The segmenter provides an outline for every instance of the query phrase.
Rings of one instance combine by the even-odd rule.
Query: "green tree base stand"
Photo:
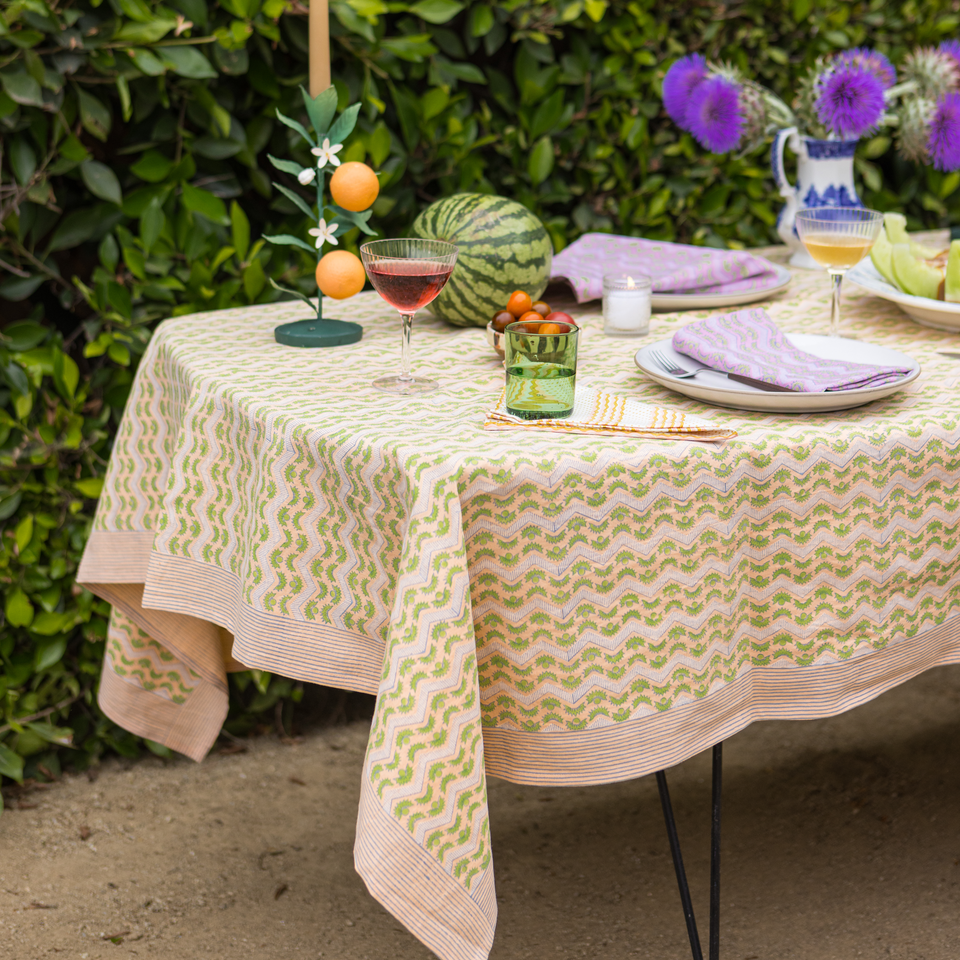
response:
[[[317,317],[283,324],[274,329],[276,343],[295,347],[314,348],[331,347],[355,343],[361,340],[363,330],[362,326],[354,322],[332,319],[324,319],[322,315],[322,297],[318,297]]]

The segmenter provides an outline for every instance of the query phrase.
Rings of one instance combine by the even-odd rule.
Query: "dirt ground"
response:
[[[29,794],[0,818],[0,959],[29,960],[62,954],[69,958],[257,958],[261,960],[427,960],[431,955],[368,895],[351,862],[366,726],[355,723],[316,731],[292,746],[270,738],[250,742],[246,753],[214,754],[200,766],[185,760],[105,764],[94,783],[82,774]],[[725,960],[838,960],[857,957],[956,960],[960,950],[960,666],[931,671],[854,712],[823,721],[757,724],[726,743],[722,955]],[[654,778],[597,788],[535,789],[493,780],[490,798],[500,918],[491,959],[588,957],[684,960],[690,958]],[[670,771],[670,784],[701,927],[707,920],[709,757],[703,754]]]

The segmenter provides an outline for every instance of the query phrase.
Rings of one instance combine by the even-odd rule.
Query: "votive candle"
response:
[[[648,333],[651,309],[651,278],[640,274],[610,274],[604,276],[602,309],[605,335],[616,337],[632,337],[643,336]]]

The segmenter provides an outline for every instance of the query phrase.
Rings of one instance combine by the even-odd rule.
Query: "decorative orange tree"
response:
[[[375,235],[368,222],[372,212],[371,208],[379,193],[377,174],[364,163],[353,161],[342,163],[337,155],[355,126],[360,103],[349,106],[335,119],[338,101],[336,89],[332,85],[314,98],[301,86],[302,97],[314,131],[313,135],[298,122],[276,110],[277,118],[305,139],[316,162],[315,166],[303,167],[298,163],[267,155],[274,167],[295,177],[302,186],[316,185],[315,209],[298,193],[276,182],[274,186],[316,225],[307,231],[314,239],[314,246],[290,233],[264,237],[272,243],[297,246],[318,255],[316,278],[319,289],[316,318],[280,325],[275,332],[276,341],[294,346],[323,347],[356,342],[363,336],[360,325],[348,321],[324,319],[322,309],[323,296],[344,300],[362,290],[366,279],[361,260],[346,249],[322,253],[324,247],[338,246],[337,232],[346,224],[355,226],[368,235]],[[299,291],[282,287],[271,278],[270,283],[279,290],[297,297],[312,307],[309,299]],[[331,204],[324,200],[325,177],[330,170],[334,171],[330,181]]]

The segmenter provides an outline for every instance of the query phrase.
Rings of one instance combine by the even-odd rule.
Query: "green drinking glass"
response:
[[[505,330],[506,403],[508,414],[527,420],[568,418],[572,413],[574,405],[579,328],[575,324],[563,322],[518,322],[508,324]]]

